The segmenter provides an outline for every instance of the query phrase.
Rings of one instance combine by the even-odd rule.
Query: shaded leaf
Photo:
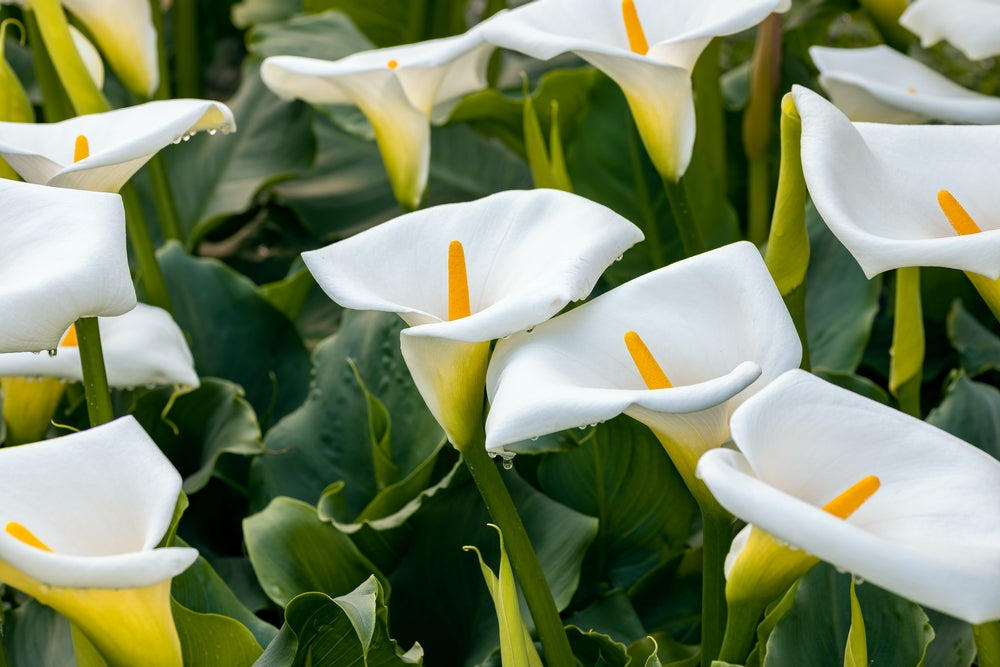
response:
[[[992,386],[971,380],[963,371],[955,371],[948,382],[943,401],[928,414],[926,421],[982,449],[996,458],[1000,458],[1000,390]]]
[[[190,667],[216,667],[221,664],[230,667],[249,667],[262,654],[262,649],[247,628],[234,619],[218,614],[203,614],[192,611],[172,600],[172,612],[180,640],[184,665]]]
[[[1000,337],[983,325],[964,308],[960,299],[953,302],[946,321],[949,340],[959,354],[962,368],[971,376],[979,375],[987,371],[1000,369]]]

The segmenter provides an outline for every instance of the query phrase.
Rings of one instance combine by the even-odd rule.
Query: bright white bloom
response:
[[[193,359],[182,332],[169,314],[161,309],[141,303],[124,315],[98,319],[109,386],[120,388],[153,385],[178,385],[190,387],[199,387],[199,379],[193,364]],[[0,354],[0,376],[53,377],[70,381],[83,381],[79,349],[76,345],[75,335],[63,340],[55,356],[26,353]]]
[[[231,132],[236,129],[232,113],[223,103],[206,100],[180,99],[156,101],[103,113],[85,115],[50,124],[0,122],[0,154],[26,181],[66,188],[111,192],[117,192],[131,176],[161,149],[183,137],[201,130]],[[77,142],[81,136],[86,138],[89,155],[75,162]]]
[[[728,419],[734,408],[780,374],[800,364],[801,348],[793,323],[757,249],[751,243],[740,242],[678,262],[633,280],[535,328],[532,333],[519,333],[497,343],[487,376],[487,391],[491,404],[487,425],[487,450],[502,451],[505,445],[564,429],[600,422],[624,412],[649,426],[662,439],[673,441],[668,451],[681,473],[691,479],[697,458],[707,449],[719,446],[729,438]],[[668,380],[666,388],[651,389],[623,337],[629,330],[639,334]]]
[[[838,108],[854,121],[897,123],[917,123],[936,120],[954,123],[983,124],[1000,124],[1000,98],[988,96],[963,88],[941,74],[885,45],[867,48],[843,49],[814,46],[808,51],[820,72],[819,81]]]
[[[122,315],[136,306],[136,297],[127,262],[124,211],[119,195],[53,188],[0,179],[0,239],[0,324],[0,352],[34,352],[56,348],[69,326],[81,317],[112,316]]]
[[[345,104],[357,106],[371,123],[396,199],[411,210],[418,207],[427,184],[430,150],[430,123],[442,124],[463,95],[486,87],[486,65],[493,47],[485,43],[478,33],[470,32],[459,36],[357,53],[336,61],[292,56],[266,57],[261,67],[261,78],[274,93],[285,98],[298,98],[314,104]]]
[[[1000,54],[1000,0],[915,0],[899,18],[900,24],[919,36],[924,47],[929,47],[942,40],[947,40],[971,59],[979,60]]]
[[[996,279],[1000,274],[1000,193],[994,177],[1000,154],[1000,126],[923,126],[851,123],[836,107],[812,91],[796,86],[792,91],[802,123],[802,167],[811,198],[825,222],[856,259],[868,277],[893,268],[912,266],[935,266],[959,269]],[[956,217],[955,209],[940,192],[947,191],[981,229],[980,234],[968,227],[959,233],[949,220]]]
[[[336,302],[348,308],[397,312],[410,326],[401,335],[402,352],[419,391],[453,443],[464,447],[480,423],[489,341],[532,327],[552,316],[571,301],[587,297],[606,266],[643,237],[639,229],[609,209],[581,197],[556,190],[506,191],[473,202],[443,205],[405,215],[342,241],[302,256],[320,286]],[[452,252],[452,241],[459,241],[465,253],[460,270]]]
[[[740,451],[721,449],[705,453],[696,470],[722,506],[751,524],[747,532],[762,531],[802,551],[785,550],[781,558],[811,563],[812,555],[912,600],[976,624],[1000,618],[1000,463],[982,451],[926,423],[799,371],[791,371],[769,385],[733,413],[731,424],[733,439]],[[751,552],[755,538],[744,533],[735,541],[728,563],[728,573],[750,584],[754,560],[758,571],[766,571],[776,558],[774,549],[763,562]],[[753,588],[765,587],[767,582],[754,582]]]
[[[197,557],[196,549],[174,547],[156,548],[169,526],[181,486],[181,477],[134,419],[127,417],[85,431],[24,446],[0,449],[0,580],[25,592],[64,615],[82,630],[112,664],[180,665],[180,646],[170,613],[170,579],[185,570]]]
[[[695,135],[695,118],[691,74],[702,51],[714,37],[735,33],[754,26],[773,12],[787,11],[790,0],[637,0],[624,3],[617,0],[536,0],[513,10],[502,11],[478,27],[487,40],[499,46],[545,60],[566,52],[573,52],[607,74],[620,86],[627,99],[647,151],[659,172],[664,176],[676,181],[684,174],[690,161]]]

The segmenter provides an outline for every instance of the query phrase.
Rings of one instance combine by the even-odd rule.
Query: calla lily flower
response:
[[[134,419],[127,417],[81,432],[24,446],[0,449],[0,581],[26,592],[68,618],[86,635],[111,665],[181,666],[180,646],[170,610],[170,579],[185,570],[197,557],[196,549],[175,547],[157,548],[170,524],[181,487],[181,477]]]
[[[347,104],[357,106],[371,123],[393,191],[399,203],[410,209],[418,208],[427,184],[430,150],[430,123],[442,124],[463,95],[486,87],[486,67],[492,48],[477,32],[469,32],[458,36],[357,53],[335,61],[293,56],[275,56],[266,58],[261,67],[261,78],[272,91],[284,98],[298,98],[314,104]]]
[[[728,563],[727,597],[731,600],[766,589],[780,593],[792,581],[772,582],[785,576],[781,569],[805,571],[818,558],[919,603],[976,624],[1000,618],[1000,463],[984,452],[924,422],[799,371],[789,371],[735,411],[731,420],[732,436],[740,451],[720,449],[705,453],[696,470],[721,505],[751,524],[734,542]]]
[[[941,74],[885,45],[867,48],[843,49],[812,46],[809,53],[820,72],[819,81],[837,107],[854,121],[897,123],[918,123],[934,120],[956,123],[981,124],[1000,124],[1000,98],[988,96],[963,88]]]
[[[402,352],[417,387],[452,443],[461,449],[468,444],[481,423],[486,364],[491,340],[530,328],[552,316],[571,301],[587,297],[602,272],[618,255],[643,238],[639,229],[611,210],[578,196],[556,190],[505,191],[473,202],[443,205],[407,214],[328,247],[302,254],[304,261],[321,287],[335,302],[350,308],[397,312],[410,326],[401,335]]]
[[[136,306],[136,297],[127,262],[124,213],[119,195],[59,189],[0,179],[0,200],[4,203],[0,221],[0,295],[0,352],[32,352],[55,349],[69,326],[82,317],[113,316],[122,315]]]
[[[977,60],[1000,55],[1000,4],[993,0],[915,0],[900,16],[899,23],[920,37],[923,47],[929,47],[942,40],[947,40],[971,59]]]
[[[856,259],[868,278],[889,269],[913,266],[934,266],[958,269],[995,279],[1000,277],[1000,196],[992,177],[1000,152],[1000,126],[921,126],[851,123],[837,108],[810,90],[796,86],[792,91],[802,123],[802,167],[810,195],[825,222]]]
[[[199,378],[194,368],[193,359],[183,334],[170,315],[162,309],[140,303],[125,315],[98,319],[109,386],[127,388],[145,385],[178,385],[195,388],[199,386]],[[0,376],[53,377],[71,381],[83,381],[80,356],[74,332],[64,337],[54,355],[39,355],[26,352],[0,355]]]
[[[235,123],[231,110],[223,103],[206,100],[180,99],[156,101],[103,113],[82,115],[53,124],[17,123],[0,122],[0,154],[26,181],[58,187],[109,192],[117,192],[131,176],[162,148],[198,131],[235,131]],[[79,137],[84,137],[85,151],[81,151]]]
[[[98,89],[103,88],[105,73],[103,61],[95,46],[74,26],[70,25],[70,32],[74,43],[87,70]]]
[[[714,37],[735,33],[754,26],[773,12],[784,12],[790,7],[790,0],[713,0],[709,2],[690,2],[677,0],[586,0],[537,0],[515,9],[502,11],[478,27],[487,40],[499,46],[545,60],[570,51],[604,72],[620,86],[627,99],[646,149],[658,171],[675,182],[684,174],[690,161],[695,135],[695,118],[691,74],[702,51]]]
[[[678,262],[630,281],[565,314],[497,343],[487,374],[487,391],[491,406],[486,425],[487,450],[501,453],[505,445],[572,427],[596,423],[625,413],[648,425],[660,439],[686,481],[693,481],[696,460],[706,450],[720,445],[729,438],[728,417],[737,406],[783,372],[800,364],[801,348],[793,323],[757,249],[750,243],[740,242]],[[649,348],[634,350],[634,338],[626,332],[637,333]]]

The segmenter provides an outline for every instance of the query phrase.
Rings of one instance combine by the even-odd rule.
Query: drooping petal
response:
[[[862,123],[852,124],[837,108],[812,91],[797,86],[792,91],[802,122],[802,166],[811,198],[827,225],[849,250],[869,277],[889,269],[910,266],[937,266],[969,271],[996,279],[1000,274],[1000,194],[989,178],[1000,155],[1000,126],[906,126]],[[951,192],[979,225],[982,233],[958,236],[938,204],[937,195],[942,188]]]
[[[487,425],[487,449],[499,451],[507,444],[575,426],[591,424],[625,412],[649,425],[654,431],[702,449],[719,445],[728,438],[728,418],[734,408],[780,373],[799,364],[801,349],[789,316],[757,250],[750,243],[738,243],[688,259],[636,279],[539,326],[532,333],[519,333],[497,343],[487,376],[487,391],[491,404]],[[665,389],[648,390],[622,338],[631,329],[641,336],[673,386]]]
[[[199,386],[199,378],[194,369],[193,359],[182,332],[169,314],[164,310],[141,303],[122,316],[98,319],[109,385],[118,388],[158,385],[176,385],[195,387]],[[26,353],[0,354],[0,376],[53,377],[71,381],[83,381],[79,349],[74,345],[60,345],[55,356]]]
[[[1000,618],[1000,477],[1000,463],[982,451],[919,420],[829,384],[805,372],[791,370],[736,410],[731,421],[733,439],[741,451],[711,450],[698,463],[698,473],[724,507],[756,527],[793,546],[917,602],[976,623]],[[881,486],[845,520],[822,510],[823,506],[869,474],[878,477]]]
[[[924,122],[931,119],[954,123],[987,124],[1000,124],[1000,98],[980,94],[962,87],[921,63],[885,45],[856,49],[842,49],[814,46],[808,51],[820,72],[819,81],[837,106],[853,121],[897,123]]]
[[[0,219],[0,290],[0,352],[34,352],[56,348],[64,333],[73,322],[81,317],[115,316],[124,314],[136,306],[136,297],[127,262],[123,205],[119,195],[60,189],[0,179],[0,199],[3,203]]]
[[[506,191],[471,202],[444,205],[410,213],[325,248],[304,253],[302,257],[319,284],[332,299],[345,307],[396,312],[411,326],[406,335],[446,338],[466,342],[484,342],[529,328],[553,315],[569,302],[586,297],[608,264],[643,237],[639,229],[613,211],[579,196],[559,191],[557,190]],[[448,322],[447,248],[453,239],[462,242],[467,260],[471,315]]]
[[[62,4],[81,21],[94,38],[111,67],[129,90],[138,95],[151,97],[159,84],[159,76],[156,32],[149,3],[145,0],[62,0]]]
[[[98,114],[88,114],[52,124],[17,123],[0,123],[0,154],[26,181],[68,188],[109,192],[115,192],[159,150],[186,135],[203,130],[235,131],[235,122],[231,111],[222,103],[206,100],[177,99],[157,101]],[[88,139],[90,156],[74,163],[74,149],[76,138],[82,134]]]
[[[929,47],[942,40],[947,40],[971,59],[979,60],[1000,54],[1000,4],[993,0],[915,0],[900,17],[899,23],[919,36],[924,47]]]

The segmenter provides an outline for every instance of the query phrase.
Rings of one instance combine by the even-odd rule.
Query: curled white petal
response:
[[[942,40],[946,40],[955,46],[971,59],[978,60],[1000,54],[1000,4],[994,0],[915,0],[899,18],[900,24],[919,36],[924,47],[929,47]]]
[[[811,198],[827,225],[849,250],[869,278],[891,268],[910,266],[936,266],[969,271],[995,279],[1000,276],[1000,192],[994,187],[989,175],[1000,156],[1000,126],[910,126],[864,123],[852,124],[836,107],[812,91],[798,86],[792,88],[796,106],[802,120],[802,166]],[[950,191],[982,228],[983,232],[959,237],[936,201],[941,189]]]
[[[92,43],[74,26],[70,25],[70,32],[74,43],[82,59],[87,70],[98,89],[103,88],[104,80],[104,65],[100,55]]]
[[[115,316],[124,314],[136,306],[136,297],[127,262],[124,211],[119,195],[52,188],[0,179],[0,199],[4,203],[0,218],[0,289],[0,352],[34,352],[56,348],[64,332],[79,317]]]
[[[0,559],[45,585],[75,588],[137,588],[152,585],[180,573],[195,560],[198,551],[188,548],[155,548],[168,528],[182,483],[179,474],[133,418],[125,417],[107,424],[74,434],[29,445],[0,450]],[[53,551],[49,552],[28,545],[2,529],[11,521],[22,525]]]
[[[722,505],[734,514],[791,545],[915,601],[978,624],[1000,616],[1000,493],[1000,463],[980,450],[928,424],[824,382],[802,371],[789,371],[736,410],[731,421],[733,439],[742,452],[721,449],[707,452],[698,463],[698,474]],[[878,476],[881,486],[845,521],[821,510],[822,506],[868,475]]]

